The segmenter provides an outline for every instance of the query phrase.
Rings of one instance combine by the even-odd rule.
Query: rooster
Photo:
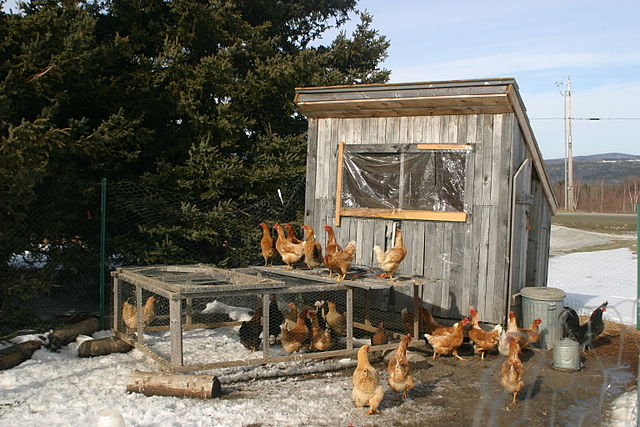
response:
[[[122,317],[125,324],[130,330],[135,330],[137,327],[137,311],[135,306],[125,301],[122,303]],[[146,301],[142,309],[142,315],[143,327],[148,326],[153,320],[155,316],[155,304],[157,300],[154,296],[150,296]]]
[[[512,404],[517,404],[517,394],[523,386],[523,365],[519,358],[520,349],[516,341],[513,337],[507,337],[508,350],[508,356],[501,366],[501,386],[507,391],[513,394]]]
[[[305,224],[302,227],[304,231],[304,262],[311,271],[315,267],[319,266],[323,262],[322,247],[320,243],[315,240],[315,234],[313,228],[310,226]]]
[[[394,395],[394,400],[396,400],[395,392],[402,392],[401,398],[406,399],[408,390],[414,386],[414,382],[413,377],[409,373],[409,367],[406,355],[408,345],[412,338],[411,334],[407,334],[402,339],[394,356],[390,358],[387,368],[387,377],[388,383],[392,390]]]
[[[469,319],[465,317],[459,322],[455,323],[452,327],[444,328],[443,327],[440,335],[423,334],[429,343],[433,348],[433,360],[440,354],[445,354],[452,353],[457,358],[461,360],[467,360],[458,355],[458,348],[462,345],[464,337],[463,331],[465,325],[469,324]]]
[[[295,244],[287,240],[285,236],[282,227],[277,223],[273,226],[277,230],[278,236],[275,247],[277,251],[281,256],[286,265],[288,270],[292,270],[294,264],[300,260],[304,255],[304,243]]]
[[[403,243],[402,233],[400,229],[395,229],[395,246],[389,249],[385,253],[378,245],[374,246],[374,250],[379,266],[386,273],[384,273],[375,277],[389,277],[391,281],[394,281],[393,276],[402,261],[406,256],[407,250]]]
[[[592,312],[588,321],[580,326],[578,314],[572,309],[566,306],[560,316],[560,320],[563,332],[563,336],[571,338],[578,342],[583,350],[592,349],[594,339],[598,337],[604,330],[603,314],[606,310],[608,302],[604,302]]]
[[[384,396],[384,390],[380,382],[380,377],[377,371],[371,365],[368,358],[368,353],[370,350],[370,346],[364,345],[359,348],[357,355],[357,366],[353,374],[352,379],[353,388],[352,391],[352,398],[356,407],[369,406],[370,409],[368,415],[377,414],[377,409]]]
[[[275,256],[275,251],[273,247],[273,240],[269,226],[264,222],[262,222],[258,225],[262,228],[263,234],[260,243],[261,253],[265,261],[265,265],[269,265],[269,260]]]

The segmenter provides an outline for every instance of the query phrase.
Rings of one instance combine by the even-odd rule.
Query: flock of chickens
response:
[[[356,246],[355,241],[351,241],[343,248],[336,240],[333,228],[328,225],[323,226],[327,236],[327,240],[324,255],[322,245],[317,241],[313,228],[306,224],[302,226],[304,234],[303,240],[297,239],[294,228],[289,224],[280,225],[276,223],[273,227],[277,233],[275,248],[269,225],[263,222],[259,224],[263,231],[260,243],[262,255],[267,266],[277,252],[289,270],[293,269],[294,264],[302,260],[310,270],[323,264],[328,268],[330,279],[336,273],[338,282],[344,280],[355,256]],[[401,229],[395,229],[395,246],[385,251],[378,246],[373,247],[379,266],[385,272],[377,277],[388,277],[393,281],[393,276],[402,261],[406,256],[407,250],[403,243]],[[286,235],[283,226],[287,230]]]
[[[315,308],[305,307],[299,310],[295,302],[288,303],[289,311],[285,317],[278,307],[275,295],[271,295],[271,300],[269,306],[269,334],[274,340],[279,339],[280,343],[285,351],[292,353],[303,350],[314,351],[328,351],[334,346],[340,336],[346,336],[346,320],[343,314],[338,312],[334,301],[315,301]],[[239,331],[240,342],[248,349],[252,351],[257,351],[262,341],[261,334],[263,329],[262,322],[262,307],[258,307],[254,312],[250,320],[242,322]]]
[[[518,328],[515,313],[509,312],[506,332],[499,324],[489,331],[480,328],[478,311],[471,306],[469,316],[449,327],[445,327],[437,323],[429,311],[424,307],[420,306],[419,316],[425,331],[424,336],[433,348],[433,359],[442,354],[451,354],[459,359],[466,360],[458,354],[458,348],[463,344],[465,326],[470,324],[467,334],[469,341],[473,343],[474,353],[480,353],[483,360],[485,352],[497,349],[500,354],[506,357],[501,366],[500,385],[513,396],[511,404],[516,404],[518,392],[523,388],[524,367],[520,357],[521,352],[539,340],[541,319],[534,319],[530,328]],[[368,354],[370,347],[365,345],[360,348],[357,356],[358,364],[353,375],[353,387],[352,396],[355,406],[369,406],[369,414],[375,414],[384,394],[379,375],[369,362]],[[593,340],[605,330],[602,315],[606,309],[607,301],[593,311],[588,321],[581,324],[575,311],[567,306],[561,313],[560,318],[563,335],[577,341],[583,349],[592,346]],[[414,386],[414,379],[409,373],[409,368],[406,357],[406,348],[411,339],[410,331],[413,327],[413,316],[405,308],[402,312],[403,327],[407,333],[401,341],[395,355],[387,364],[387,380],[395,396],[395,392],[402,392],[402,399],[406,398],[408,390]],[[378,329],[371,340],[373,345],[386,343],[383,321],[379,323]]]
[[[469,316],[451,326],[443,326],[436,321],[429,310],[419,304],[419,315],[425,338],[433,349],[433,359],[444,354],[450,354],[461,360],[466,360],[457,353],[464,341],[465,332],[474,349],[474,354],[479,353],[483,360],[486,352],[496,350],[506,358],[501,365],[501,386],[513,395],[512,404],[517,404],[517,396],[523,385],[524,368],[519,354],[533,343],[539,340],[541,319],[534,319],[530,328],[518,328],[515,313],[509,312],[506,331],[499,324],[489,331],[480,328],[478,311],[471,306]],[[301,309],[293,302],[289,303],[289,312],[284,316],[278,307],[275,295],[271,295],[269,307],[269,336],[278,339],[286,352],[331,350],[340,338],[346,336],[346,320],[344,315],[338,312],[334,301],[316,301],[313,308],[306,306]],[[323,264],[329,269],[330,278],[335,271],[339,280],[344,280],[355,252],[355,242],[351,241],[344,249],[336,242],[333,229],[329,225],[324,226],[328,238],[324,257],[311,226],[303,225],[304,240],[298,240],[292,227],[286,223],[287,235],[279,224],[274,225],[278,235],[274,246],[269,227],[262,222],[263,236],[261,242],[262,253],[266,265],[277,251],[290,270],[300,259],[311,269]],[[353,374],[352,398],[356,407],[369,406],[369,414],[375,414],[384,396],[380,373],[370,364],[368,354],[372,346],[363,344],[357,352],[357,366]],[[403,400],[414,386],[414,379],[409,373],[407,348],[412,339],[414,315],[403,308],[401,315],[402,325],[406,333],[401,339],[396,352],[387,363],[387,380],[395,399],[398,392]],[[602,315],[607,306],[607,301],[593,311],[588,321],[581,325],[577,313],[566,306],[559,317],[564,335],[577,341],[583,349],[591,348],[593,340],[605,330]],[[250,320],[242,322],[238,332],[241,343],[249,350],[257,351],[261,345],[263,311],[260,305],[254,312]],[[384,252],[378,247],[374,248],[381,268],[393,281],[393,275],[406,254],[401,231],[397,229],[394,247]],[[131,332],[137,328],[136,307],[125,301],[122,306],[122,319]],[[154,320],[156,298],[152,296],[146,300],[141,317],[145,328]],[[371,337],[371,345],[375,346],[389,343],[383,322],[379,322],[376,332]]]
[[[512,404],[517,403],[517,394],[523,386],[523,365],[518,355],[532,343],[538,342],[540,319],[535,319],[530,328],[518,328],[514,312],[510,313],[507,330],[503,331],[501,326],[497,325],[490,332],[480,328],[478,312],[472,307],[470,311],[470,319],[466,317],[452,326],[448,327],[439,324],[425,307],[420,306],[419,316],[425,331],[424,336],[432,347],[434,359],[443,354],[451,354],[460,360],[466,360],[458,354],[459,347],[463,344],[465,326],[470,325],[467,336],[474,345],[474,353],[479,353],[484,360],[484,352],[496,349],[507,357],[501,366],[501,384],[504,389],[513,394]],[[369,406],[369,414],[375,414],[384,394],[379,375],[371,365],[368,359],[369,346],[362,346],[358,353],[358,364],[353,375],[353,387],[352,396],[355,406]],[[387,366],[387,380],[395,396],[395,392],[402,392],[402,399],[406,398],[408,390],[414,386],[414,379],[409,373],[409,368],[406,357],[406,348],[411,339],[411,334],[407,333],[401,341],[395,356],[391,358]],[[402,320],[404,331],[410,331],[413,327],[413,316],[405,309],[402,313]],[[375,340],[382,332],[383,324],[381,323],[372,339],[372,345],[381,344]]]

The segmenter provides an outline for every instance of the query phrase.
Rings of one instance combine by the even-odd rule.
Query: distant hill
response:
[[[630,176],[640,176],[640,155],[634,155],[619,153],[605,153],[586,156],[577,156],[573,157],[574,181],[585,184],[603,181],[607,183],[620,183]],[[565,166],[565,162],[564,158],[545,160],[545,167],[551,183],[555,183],[559,181],[564,181]]]

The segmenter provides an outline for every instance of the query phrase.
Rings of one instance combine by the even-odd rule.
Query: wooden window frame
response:
[[[444,221],[453,222],[466,222],[468,215],[466,212],[445,212],[425,210],[388,209],[370,208],[346,208],[342,207],[342,181],[344,160],[343,160],[345,145],[344,141],[340,141],[338,144],[337,161],[336,198],[336,205],[334,222],[335,226],[340,226],[342,217],[362,217],[387,219],[408,220]],[[472,149],[472,144],[430,144],[420,143],[418,144],[413,144],[417,150],[447,151],[458,150],[470,152]],[[398,152],[394,145],[388,146],[387,144],[380,152]],[[408,144],[401,144],[405,146]]]

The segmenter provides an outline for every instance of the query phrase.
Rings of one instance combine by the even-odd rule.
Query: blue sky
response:
[[[373,14],[373,27],[390,39],[389,57],[382,65],[392,71],[391,82],[411,82],[476,78],[515,77],[544,158],[564,157],[565,150],[563,120],[536,120],[545,117],[563,118],[564,112],[564,99],[555,83],[571,76],[573,91],[573,117],[599,117],[609,119],[636,118],[636,120],[605,120],[597,121],[575,120],[573,124],[573,155],[584,155],[611,152],[640,154],[640,74],[640,1],[591,1],[503,1],[361,0],[358,7]],[[349,33],[358,21],[355,17],[346,29]],[[9,0],[4,9],[15,2]],[[328,33],[328,38],[335,37],[335,33]]]
[[[640,6],[640,1],[517,1],[473,1],[363,0],[358,4],[361,10],[368,10],[373,16],[373,27],[390,39],[389,57],[383,65],[392,71],[391,82],[407,82],[502,77],[515,77],[544,158],[564,157],[565,149],[563,120],[536,120],[538,117],[564,117],[564,99],[555,83],[571,76],[573,93],[573,117],[634,118],[638,120],[573,121],[573,154],[580,155],[614,152],[640,154]]]

